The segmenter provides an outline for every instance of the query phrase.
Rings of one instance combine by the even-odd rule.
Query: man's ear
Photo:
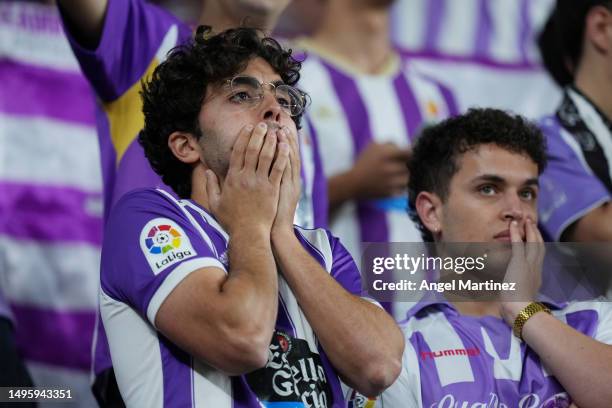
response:
[[[612,30],[612,12],[603,6],[595,6],[590,9],[587,15],[585,25],[585,40],[591,43],[599,52],[606,53],[612,52],[612,33],[609,31]]]
[[[197,163],[200,159],[201,155],[201,148],[195,136],[191,133],[175,131],[168,137],[168,146],[176,158],[182,162],[189,164]]]
[[[442,220],[441,221],[442,213],[442,201],[437,194],[425,191],[421,191],[416,198],[415,207],[421,221],[426,228],[434,235],[437,233],[441,232]]]

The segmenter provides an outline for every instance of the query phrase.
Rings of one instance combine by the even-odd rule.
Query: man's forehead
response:
[[[267,61],[260,57],[257,57],[250,60],[244,70],[236,74],[239,75],[249,76],[255,78],[260,82],[273,82],[282,81],[281,76],[275,70]]]
[[[471,180],[493,176],[498,177],[507,181],[520,182],[524,182],[538,177],[538,165],[525,153],[520,153],[511,151],[502,147],[490,144],[476,146],[462,154],[457,163],[459,168],[458,174],[462,174],[463,178],[467,178]]]

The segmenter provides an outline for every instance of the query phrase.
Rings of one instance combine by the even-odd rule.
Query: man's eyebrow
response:
[[[486,181],[501,184],[506,183],[505,179],[497,175],[491,174],[484,174],[479,176],[474,179],[475,182],[482,181]]]
[[[475,182],[486,181],[498,184],[504,184],[507,182],[506,179],[494,174],[485,174],[479,176],[474,179]],[[522,184],[531,186],[534,185],[539,187],[539,179],[536,177],[525,180],[526,181]]]
[[[270,82],[275,86],[285,85],[285,82],[281,79],[278,80]]]

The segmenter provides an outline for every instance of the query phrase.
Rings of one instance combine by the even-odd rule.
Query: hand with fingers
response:
[[[238,228],[245,229],[252,229],[269,234],[276,216],[279,203],[279,194],[281,181],[288,165],[290,149],[288,143],[279,140],[277,131],[268,127],[264,122],[254,126],[249,125],[242,129],[235,143],[231,154],[228,172],[221,186],[214,172],[210,170],[206,170],[206,189],[208,197],[210,210],[217,219],[230,235]]]
[[[362,151],[350,172],[355,184],[355,196],[359,199],[384,198],[402,194],[406,189],[409,179],[409,172],[407,167],[407,163],[411,156],[411,150],[407,148],[401,148],[393,143],[378,143],[372,142]]]
[[[504,282],[515,283],[516,291],[501,293],[501,315],[508,324],[512,326],[519,312],[535,300],[541,285],[542,268],[545,252],[544,241],[535,221],[528,217],[522,226],[515,220],[511,221],[509,226],[512,250],[512,255],[506,271]],[[524,234],[520,231],[522,227]],[[526,241],[522,240],[523,235]]]
[[[298,138],[297,133],[291,131],[288,127],[283,127],[277,131],[277,135],[279,142],[289,146],[288,161],[282,177],[277,212],[272,228],[272,239],[274,240],[276,236],[286,234],[293,234],[293,222],[301,190],[301,165]]]

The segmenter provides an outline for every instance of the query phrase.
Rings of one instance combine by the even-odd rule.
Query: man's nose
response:
[[[508,194],[504,201],[504,207],[502,211],[502,217],[507,221],[517,220],[519,223],[524,220],[525,214],[524,204],[516,194]]]
[[[282,109],[276,98],[275,94],[273,90],[270,91],[266,92],[265,91],[262,103],[262,120],[269,122],[280,122],[281,119]]]

